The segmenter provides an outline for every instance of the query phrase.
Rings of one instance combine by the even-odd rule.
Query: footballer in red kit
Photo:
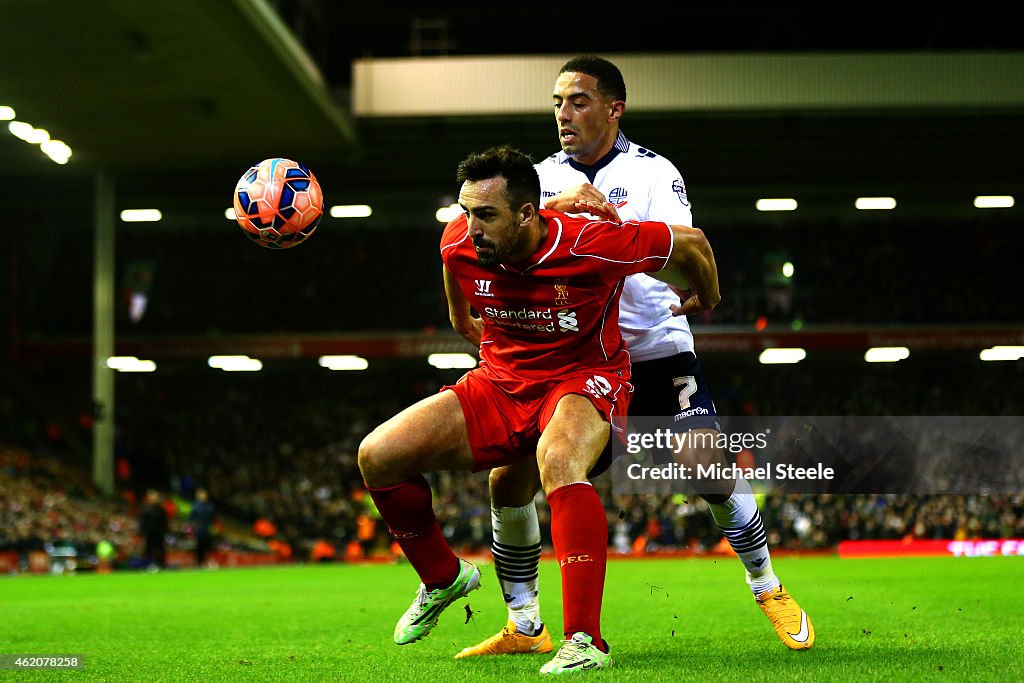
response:
[[[478,470],[501,464],[500,438],[512,452],[503,454],[505,459],[533,455],[522,448],[538,439],[561,395],[572,393],[584,394],[615,429],[616,418],[625,416],[631,391],[629,357],[618,328],[618,300],[625,275],[664,268],[672,248],[672,233],[667,224],[654,222],[615,224],[540,210],[548,232],[540,247],[523,262],[484,266],[478,258],[465,215],[451,222],[444,231],[440,249],[446,272],[453,276],[467,302],[477,311],[483,323],[480,345],[480,367],[453,387],[465,407],[474,408],[475,418],[468,424]],[[488,383],[479,386],[474,375],[486,376]]]
[[[678,315],[713,309],[720,299],[716,267],[710,246],[700,229],[655,222],[617,223],[572,217],[553,211],[540,211],[540,180],[530,158],[507,146],[468,156],[457,169],[463,215],[446,227],[441,242],[444,283],[453,328],[480,348],[481,364],[455,383],[403,410],[367,435],[359,446],[358,462],[365,484],[387,526],[422,581],[412,603],[396,624],[393,641],[401,646],[428,636],[447,607],[480,586],[480,570],[451,551],[433,512],[431,488],[423,474],[443,470],[481,470],[533,458],[551,511],[551,538],[562,576],[563,628],[566,638],[554,658],[539,669],[545,675],[609,667],[613,662],[599,625],[607,556],[607,519],[601,500],[588,479],[604,450],[617,417],[625,417],[631,390],[629,357],[617,326],[618,302],[625,276],[641,272],[681,273],[695,290],[672,311]]]

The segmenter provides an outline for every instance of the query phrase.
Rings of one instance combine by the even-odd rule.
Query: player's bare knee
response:
[[[357,457],[357,464],[367,486],[377,488],[389,485],[395,482],[388,481],[390,469],[386,455],[386,450],[383,446],[383,440],[378,433],[379,429],[364,437],[359,446]]]
[[[488,477],[488,483],[489,489],[492,494],[496,491],[503,491],[508,485],[507,483],[509,478],[506,475],[506,469],[502,467],[500,468],[495,468],[490,471]]]
[[[372,477],[373,469],[375,464],[377,452],[374,438],[371,434],[364,437],[359,445],[357,455],[357,464],[360,472],[365,480]]]
[[[569,484],[587,480],[586,476],[597,457],[591,458],[586,454],[569,444],[557,443],[550,445],[538,453],[538,465],[542,487],[545,494],[549,494],[556,489]]]

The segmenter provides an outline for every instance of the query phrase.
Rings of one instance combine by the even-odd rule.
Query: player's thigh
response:
[[[363,439],[359,449],[358,462],[366,484],[375,488],[392,485],[418,474],[443,470],[467,470],[472,468],[473,462],[465,420],[459,400],[452,391],[442,391],[407,408],[379,426]]]
[[[492,505],[496,507],[521,507],[530,503],[541,486],[537,460],[533,458],[525,458],[515,463],[492,469],[489,475],[489,487]]]
[[[568,393],[559,398],[554,410],[543,431],[538,443],[537,460],[542,484],[545,492],[549,493],[555,489],[568,484],[587,480],[587,474],[600,456],[609,438],[610,425],[588,397],[575,393]]]

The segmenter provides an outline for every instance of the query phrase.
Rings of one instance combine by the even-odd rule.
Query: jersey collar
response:
[[[592,184],[595,183],[596,174],[603,168],[609,164],[619,153],[623,153],[628,151],[630,142],[620,129],[612,148],[600,159],[592,165],[584,165],[570,158],[568,160],[569,165],[576,170],[584,174]]]

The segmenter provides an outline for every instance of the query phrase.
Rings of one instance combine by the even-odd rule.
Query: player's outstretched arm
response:
[[[589,183],[582,184],[565,190],[554,196],[547,198],[544,202],[544,208],[570,214],[588,213],[601,219],[621,223],[617,210],[595,186]]]
[[[717,269],[712,248],[703,232],[698,228],[673,225],[673,249],[667,266],[660,271],[647,273],[677,288],[690,291],[681,297],[681,305],[671,307],[673,315],[686,315],[713,310],[721,300]]]
[[[466,299],[456,279],[447,268],[443,265],[443,277],[445,290],[449,311],[450,321],[454,330],[462,336],[478,347],[481,343],[483,324],[481,319],[472,316],[470,304]]]
[[[605,203],[606,197],[595,186],[589,183],[583,183],[577,186],[566,189],[556,195],[544,199],[544,208],[565,213],[577,213],[576,204],[580,202],[592,202],[598,204]]]

